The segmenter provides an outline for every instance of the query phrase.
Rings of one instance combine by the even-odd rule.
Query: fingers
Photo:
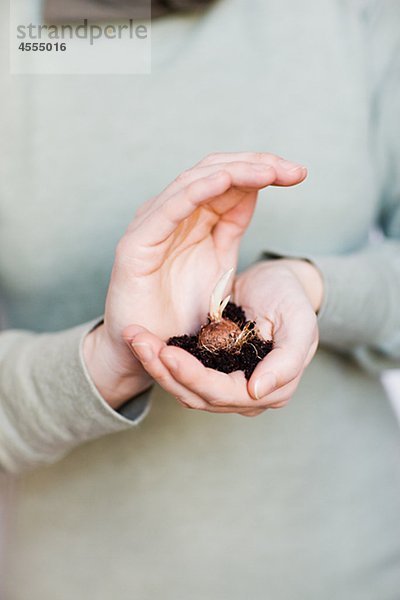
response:
[[[203,398],[209,403],[215,406],[228,406],[245,408],[251,406],[255,403],[250,397],[247,391],[244,373],[237,371],[231,374],[227,374],[205,367],[194,357],[180,348],[172,347],[167,347],[160,352],[160,359],[177,381],[193,393]]]
[[[270,165],[265,165],[243,161],[232,161],[227,163],[213,164],[196,167],[183,172],[156,197],[151,199],[146,202],[136,211],[134,225],[135,226],[141,223],[156,210],[169,198],[186,188],[196,181],[209,177],[221,171],[225,171],[231,175],[235,186],[243,188],[250,185],[251,189],[254,187],[252,181],[254,177],[254,171],[263,174],[269,171],[270,173],[269,181],[273,182],[277,175]],[[251,179],[249,183],[249,175]]]
[[[152,378],[165,390],[177,399],[186,408],[218,413],[226,413],[235,412],[235,408],[230,407],[226,405],[216,406],[211,405],[203,398],[194,393],[177,381],[159,359],[159,355],[160,351],[167,347],[165,343],[145,329],[137,326],[131,326],[125,330],[124,337],[135,356],[141,363],[143,367]],[[129,336],[134,335],[133,339]],[[185,355],[187,353],[182,350]]]
[[[198,207],[223,194],[232,187],[237,187],[258,190],[270,184],[275,178],[275,171],[271,168],[254,169],[251,165],[244,165],[236,171],[220,170],[207,177],[196,180],[164,201],[160,206],[147,216],[138,226],[131,229],[130,234],[135,236],[135,246],[151,247],[160,244],[173,234],[179,224],[191,215]],[[239,196],[237,202],[241,201]]]
[[[289,383],[274,391],[257,401],[253,401],[254,403],[253,408],[247,411],[240,413],[246,416],[258,416],[260,408],[257,407],[257,405],[263,406],[267,409],[275,409],[282,408],[287,405],[293,396],[301,380],[304,370],[302,370],[296,378]]]
[[[279,156],[270,153],[256,152],[245,152],[243,153],[220,153],[210,154],[200,161],[197,166],[217,164],[241,161],[250,162],[256,164],[268,165],[273,167],[276,172],[276,179],[272,185],[281,186],[290,186],[299,183],[305,179],[307,175],[307,169],[302,165],[285,159]]]
[[[238,371],[228,374],[204,367],[197,359],[180,348],[172,347],[166,347],[160,353],[160,359],[167,368],[174,379],[195,395],[204,399],[207,403],[215,408],[228,408],[233,412],[242,414],[248,411],[254,411],[261,412],[268,408],[274,408],[278,405],[288,401],[295,391],[300,380],[301,375],[284,387],[256,401],[248,393],[244,372]]]
[[[315,314],[311,310],[304,309],[286,317],[285,322],[276,329],[273,349],[257,366],[248,383],[249,392],[252,397],[258,400],[298,379],[304,369],[310,361],[316,350],[318,341],[318,333]]]
[[[240,175],[250,165],[259,170],[274,168],[275,177],[269,185],[288,186],[297,184],[304,180],[307,175],[306,168],[298,164],[268,153],[216,153],[206,157],[192,168],[183,172],[158,196],[148,201],[137,210],[135,221],[139,223],[150,214],[167,198],[188,186],[189,184],[223,170],[232,174],[236,174],[238,178],[235,184],[241,187],[247,185],[246,180],[240,181]]]
[[[187,171],[175,180],[175,182],[166,188],[165,192],[171,192],[170,194],[166,193],[163,196],[168,197],[180,190],[185,188],[192,182],[211,176],[220,171],[224,171],[230,174],[234,185],[240,188],[246,188],[248,185],[252,190],[254,187],[254,173],[259,173],[262,175],[269,172],[269,181],[273,182],[276,178],[276,173],[272,165],[249,161],[234,160],[227,162],[223,162],[200,166]]]
[[[273,391],[269,394],[261,398],[258,402],[254,404],[252,409],[247,410],[240,413],[244,416],[252,417],[257,416],[266,409],[279,409],[285,407],[290,402],[301,380],[304,370],[303,368],[297,377],[287,384]],[[253,408],[258,404],[264,405],[264,408]]]
[[[141,363],[149,375],[164,389],[172,395],[182,404],[186,407],[202,410],[207,409],[206,404],[201,398],[197,397],[177,383],[171,376],[167,369],[163,365],[158,357],[159,351],[167,346],[162,340],[145,329],[137,326],[131,326],[124,331],[124,338],[126,342],[135,356]]]
[[[135,356],[141,363],[150,376],[164,389],[173,396],[185,407],[215,413],[236,413],[246,416],[256,416],[269,408],[279,408],[286,405],[294,393],[301,378],[301,373],[290,383],[258,400],[254,400],[248,393],[246,383],[243,372],[239,371],[229,374],[225,374],[205,367],[194,357],[182,349],[168,346],[161,340],[143,328],[134,326],[124,331],[124,337],[129,344]]]
[[[242,237],[250,222],[255,211],[257,199],[257,193],[250,195],[248,194],[245,200],[239,203],[225,213],[218,221],[213,230],[213,236],[215,247],[221,256],[226,256],[226,264],[234,264]]]

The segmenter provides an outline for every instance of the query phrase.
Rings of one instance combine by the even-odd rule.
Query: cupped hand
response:
[[[243,307],[248,318],[255,320],[261,334],[266,340],[273,339],[274,348],[257,366],[250,380],[246,382],[243,372],[239,371],[227,375],[205,367],[196,359],[182,349],[170,346],[146,330],[139,330],[134,340],[135,351],[141,358],[146,369],[161,386],[173,395],[186,407],[220,413],[237,413],[247,416],[255,416],[269,408],[280,408],[286,405],[294,393],[305,369],[314,355],[318,344],[318,332],[316,314],[322,300],[323,288],[322,279],[315,267],[306,261],[296,260],[261,261],[237,277],[234,286],[234,301]],[[143,348],[151,348],[151,354],[142,354]]]
[[[259,190],[269,185],[293,185],[305,179],[306,169],[270,154],[256,153],[211,155],[181,175],[160,194],[140,207],[118,246],[106,303],[104,325],[94,331],[86,346],[86,362],[96,385],[113,406],[132,396],[134,385],[133,378],[142,377],[142,388],[149,382],[140,364],[132,365],[132,356],[126,344],[141,328],[147,329],[160,339],[165,340],[171,336],[196,330],[206,318],[210,294],[217,279],[230,267],[236,267],[240,240],[251,219]],[[151,350],[142,345],[142,351]]]
[[[273,349],[257,366],[248,383],[249,394],[266,408],[280,408],[286,405],[294,393],[306,368],[315,354],[318,344],[318,330],[316,313],[321,305],[323,293],[323,282],[318,270],[312,264],[302,260],[284,260],[263,261],[247,270],[236,279],[234,297],[236,302],[242,306],[248,318],[255,321],[263,339],[273,339]],[[254,407],[247,414],[251,416],[259,414],[262,409]]]

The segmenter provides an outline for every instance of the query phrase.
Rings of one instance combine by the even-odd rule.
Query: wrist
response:
[[[144,391],[151,386],[152,380],[142,366],[129,349],[123,342],[117,347],[109,340],[103,324],[87,334],[83,342],[83,356],[87,369],[94,384],[102,397],[112,408],[117,409],[128,400]]]
[[[285,267],[295,276],[300,283],[313,308],[314,312],[318,313],[323,301],[324,289],[323,279],[321,274],[317,267],[312,263],[303,259],[287,259],[283,258],[278,260],[276,262]]]

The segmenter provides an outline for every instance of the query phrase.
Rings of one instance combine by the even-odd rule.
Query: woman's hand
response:
[[[303,180],[307,174],[304,168],[269,154],[213,154],[181,175],[158,196],[148,201],[139,209],[118,246],[106,303],[104,324],[87,336],[84,349],[86,363],[94,381],[99,390],[112,406],[116,407],[148,386],[151,380],[138,361],[134,361],[126,342],[145,327],[163,341],[172,335],[195,331],[206,319],[210,294],[217,279],[230,267],[236,267],[240,240],[251,219],[259,190],[269,185],[293,185]],[[150,346],[141,345],[140,350],[149,359],[153,350]]]
[[[323,294],[323,283],[319,271],[311,264],[302,260],[277,260],[261,262],[247,270],[236,279],[234,291],[235,302],[242,306],[248,318],[257,322],[258,329],[264,339],[273,339],[274,346],[272,351],[258,364],[248,383],[248,388],[250,395],[260,401],[265,408],[279,408],[285,406],[291,398],[297,387],[305,369],[312,359],[318,346],[318,331],[316,315],[321,305]],[[252,416],[259,414],[263,409],[254,408],[245,414]]]
[[[258,263],[237,277],[234,287],[234,301],[243,307],[249,319],[256,320],[261,333],[266,340],[273,338],[275,347],[257,366],[250,380],[246,382],[244,375],[240,370],[227,375],[205,367],[196,359],[182,349],[168,346],[161,340],[147,331],[140,332],[134,340],[140,355],[142,343],[152,349],[152,358],[142,357],[144,366],[153,378],[185,406],[201,410],[220,413],[233,412],[248,416],[256,416],[268,408],[280,408],[287,404],[297,387],[305,368],[314,356],[318,343],[318,333],[316,315],[322,301],[323,289],[322,279],[316,268],[308,262],[300,260],[277,260]]]

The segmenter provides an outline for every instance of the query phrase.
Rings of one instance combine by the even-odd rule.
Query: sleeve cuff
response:
[[[307,257],[319,270],[324,280],[324,297],[318,316],[321,342],[336,348],[350,350],[366,346],[378,348],[383,352],[393,353],[400,340],[398,313],[398,286],[391,270],[387,268],[389,257],[383,248],[381,252],[364,251],[345,256],[325,257]]]
[[[352,254],[335,256],[297,255],[283,254],[267,251],[263,253],[263,258],[270,260],[284,258],[306,260],[312,263],[320,271],[324,284],[324,296],[318,315],[320,338],[322,344],[347,353],[363,347],[373,347],[384,353],[395,354],[400,348],[400,337],[398,313],[399,282],[400,278],[398,273],[394,273],[393,255],[398,252],[398,245],[386,243],[380,246],[374,245]]]

